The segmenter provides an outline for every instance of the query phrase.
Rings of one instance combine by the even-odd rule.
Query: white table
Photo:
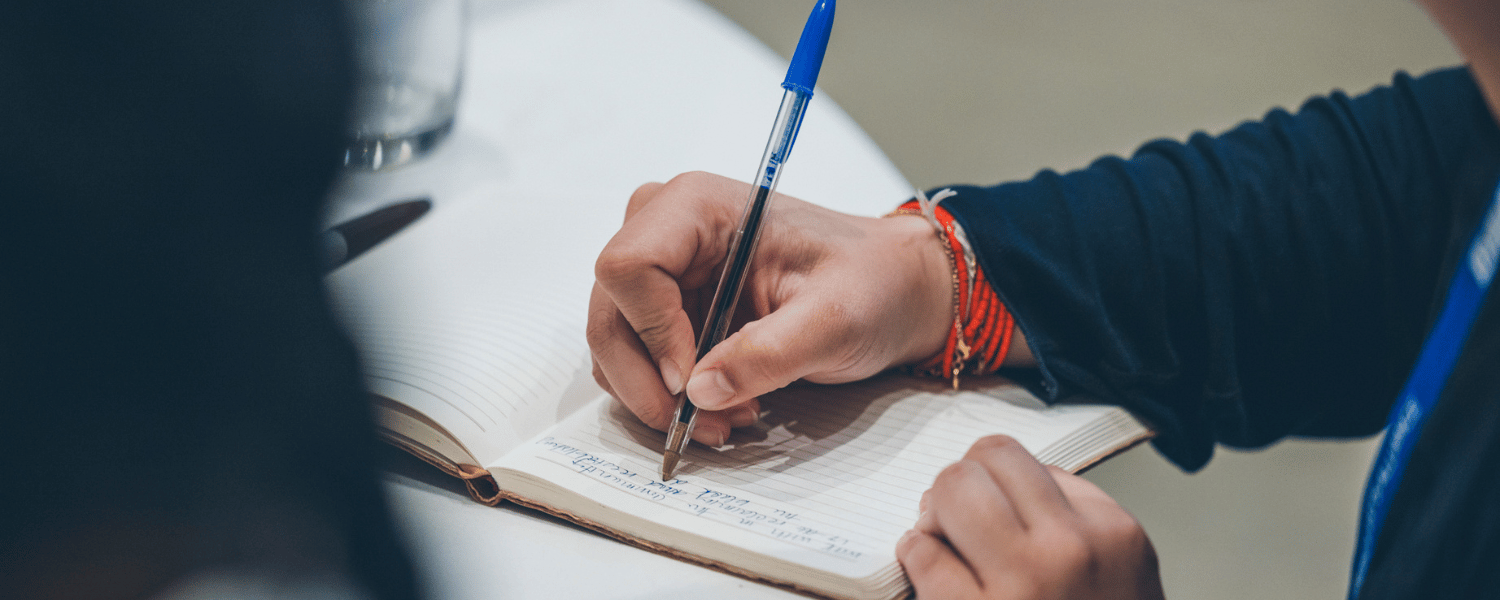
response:
[[[708,7],[686,0],[479,0],[473,5],[465,86],[454,133],[438,151],[424,161],[386,173],[351,176],[337,192],[327,220],[338,221],[400,197],[429,193],[436,203],[546,201],[558,198],[587,199],[556,208],[560,221],[539,226],[564,227],[568,213],[603,210],[623,215],[624,204],[637,185],[695,169],[749,179],[761,154],[780,98],[785,62],[737,26]],[[411,460],[394,462],[386,482],[398,523],[433,599],[711,597],[715,599],[797,598],[801,596],[643,551],[537,513],[512,506],[489,507],[470,501],[459,483]],[[855,124],[825,95],[814,98],[779,191],[849,212],[872,215],[888,211],[912,193],[902,176]],[[596,248],[607,241],[602,237],[578,242]]]

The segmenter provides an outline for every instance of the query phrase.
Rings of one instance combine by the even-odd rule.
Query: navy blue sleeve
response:
[[[1352,98],[1341,93],[1310,99],[1295,115],[1279,109],[1218,136],[1195,134],[1185,142],[1151,141],[1128,159],[1109,156],[1071,173],[1042,172],[1030,180],[989,187],[953,186],[958,195],[943,202],[968,231],[987,275],[1014,314],[1041,364],[1042,376],[1052,401],[1080,394],[1126,406],[1158,429],[1157,448],[1184,469],[1195,470],[1207,462],[1216,443],[1255,448],[1289,435],[1348,436],[1377,432],[1417,350],[1438,289],[1438,274],[1454,234],[1456,213],[1486,201],[1500,163],[1500,136],[1467,70],[1450,69],[1415,78],[1399,74],[1392,84]]]

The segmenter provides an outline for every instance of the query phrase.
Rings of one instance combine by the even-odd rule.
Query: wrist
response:
[[[939,357],[949,336],[953,319],[952,263],[943,247],[942,241],[934,232],[931,225],[919,214],[897,214],[879,221],[887,230],[887,239],[894,240],[890,247],[896,255],[901,273],[907,274],[901,294],[907,299],[905,312],[908,316],[904,346],[890,366],[899,366],[923,364]]]
[[[929,199],[919,191],[916,197],[889,215],[920,214],[933,230],[948,261],[952,294],[951,324],[943,348],[936,357],[915,367],[916,372],[950,378],[954,387],[958,388],[960,375],[965,372],[977,375],[989,374],[999,368],[1009,352],[1015,329],[1014,319],[987,280],[963,228],[947,210],[937,205],[944,199],[957,194],[946,188]]]

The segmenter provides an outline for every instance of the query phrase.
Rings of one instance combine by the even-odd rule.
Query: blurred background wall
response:
[[[1274,107],[1296,108],[1307,97],[1341,89],[1353,95],[1388,81],[1398,69],[1416,74],[1460,60],[1417,4],[1402,0],[847,0],[839,4],[836,26],[820,80],[821,93],[839,103],[885,151],[913,185],[923,188],[956,183],[986,184],[1031,176],[1038,168],[1074,169],[1103,154],[1127,154],[1145,140],[1160,137],[1181,139],[1193,131],[1219,132]],[[1378,439],[1348,441],[1288,440],[1268,449],[1247,452],[1222,449],[1202,472],[1186,476],[1143,445],[1098,467],[1086,475],[1138,516],[1157,547],[1168,598],[1211,600],[1282,598],[1340,598],[1345,595],[1359,496]],[[786,58],[792,53],[812,0],[706,0]]]

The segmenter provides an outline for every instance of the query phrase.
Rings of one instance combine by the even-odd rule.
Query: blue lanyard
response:
[[[1466,258],[1457,270],[1448,290],[1445,305],[1437,322],[1425,341],[1415,367],[1390,414],[1385,437],[1366,486],[1360,518],[1360,531],[1356,548],[1349,595],[1351,599],[1358,597],[1372,558],[1375,545],[1392,498],[1423,423],[1437,400],[1460,352],[1485,293],[1496,270],[1500,246],[1500,189],[1498,187],[1482,225],[1470,245]]]

